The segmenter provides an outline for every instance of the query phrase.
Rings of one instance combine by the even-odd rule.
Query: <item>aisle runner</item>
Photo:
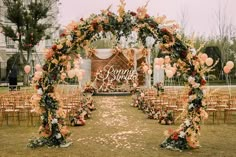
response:
[[[143,149],[145,143],[142,139],[143,134],[147,133],[148,131],[145,126],[139,119],[143,118],[142,114],[133,115],[130,111],[134,110],[128,105],[131,103],[130,98],[126,97],[100,97],[95,101],[97,101],[96,105],[99,109],[95,112],[99,112],[97,116],[92,119],[96,121],[92,128],[98,130],[97,135],[92,135],[93,137],[89,137],[81,138],[76,141],[81,142],[84,144],[88,144],[92,142],[100,143],[102,145],[109,145],[113,148],[112,150],[123,148],[130,149]],[[133,113],[137,113],[136,111]]]

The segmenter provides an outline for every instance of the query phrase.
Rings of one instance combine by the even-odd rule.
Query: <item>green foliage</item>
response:
[[[7,7],[6,18],[13,24],[3,26],[3,32],[5,36],[10,38],[15,41],[19,41],[19,49],[21,53],[25,50],[26,52],[27,50],[27,59],[22,59],[28,62],[24,64],[30,63],[29,62],[29,58],[32,52],[31,53],[32,48],[40,42],[41,39],[47,35],[45,32],[51,25],[51,24],[44,23],[40,22],[44,20],[49,16],[48,13],[51,8],[52,2],[31,1],[29,5],[24,5],[22,0],[3,0],[3,4]],[[25,56],[21,55],[21,58]]]

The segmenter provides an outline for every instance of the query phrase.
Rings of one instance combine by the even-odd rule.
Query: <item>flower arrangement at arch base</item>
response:
[[[38,94],[33,95],[32,100],[32,104],[34,105],[38,103],[41,105],[39,107],[35,106],[35,110],[39,113],[41,113],[41,117],[42,123],[39,129],[39,133],[40,137],[30,139],[30,140],[27,146],[31,148],[34,148],[43,146],[54,147],[52,146],[63,147],[67,147],[73,143],[71,142],[66,141],[67,137],[69,137],[71,133],[67,127],[64,122],[64,119],[66,116],[65,112],[60,108],[58,106],[58,102],[54,93],[44,93],[43,95],[42,88],[37,86],[38,90]]]

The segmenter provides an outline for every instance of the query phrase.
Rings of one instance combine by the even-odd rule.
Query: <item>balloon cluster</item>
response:
[[[224,67],[223,69],[226,74],[230,73],[234,66],[234,63],[232,61],[228,61]]]
[[[164,57],[166,58],[155,58],[154,62],[155,66],[155,67],[157,70],[164,69],[167,77],[170,78],[172,78],[175,74],[177,69],[175,63],[172,67],[170,63],[171,61],[170,57],[168,55],[166,56]]]
[[[31,66],[29,65],[25,65],[24,70],[26,74],[30,74],[29,73],[31,70]],[[35,67],[36,72],[39,71],[41,71],[41,65],[40,64],[36,64]]]
[[[212,58],[208,57],[208,55],[204,53],[203,52],[200,56],[200,58],[202,62],[203,65],[204,63],[208,66],[211,66],[213,63],[214,62]]]

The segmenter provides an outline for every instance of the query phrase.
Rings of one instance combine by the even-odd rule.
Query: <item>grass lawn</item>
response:
[[[178,124],[167,126],[158,124],[158,121],[147,119],[146,115],[136,108],[130,106],[131,98],[123,96],[121,97],[94,97],[96,104],[97,110],[93,112],[91,119],[87,120],[86,125],[81,127],[70,127],[72,134],[70,139],[73,143],[69,148],[50,148],[44,147],[35,149],[31,149],[26,147],[29,138],[37,135],[38,126],[32,127],[28,127],[24,125],[19,126],[15,125],[3,125],[0,129],[0,157],[13,157],[17,156],[22,157],[98,157],[171,157],[175,156],[188,157],[234,157],[236,152],[235,150],[236,138],[234,137],[236,132],[236,116],[234,116],[232,122],[225,124],[221,120],[219,124],[212,124],[212,119],[211,117],[201,125],[201,133],[200,140],[201,148],[182,152],[172,151],[160,148],[159,145],[164,139],[163,132],[169,128],[177,128]]]

